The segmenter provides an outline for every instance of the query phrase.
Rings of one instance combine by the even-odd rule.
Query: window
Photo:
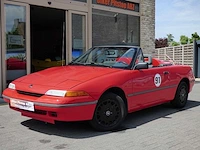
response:
[[[6,64],[7,70],[6,75],[7,83],[11,82],[13,80],[22,76],[26,74],[26,31],[26,7],[24,6],[13,5],[9,4],[5,4],[5,14],[6,14],[5,18],[5,22],[6,46]]]
[[[138,16],[135,16],[123,14],[112,12],[93,9],[93,14],[92,18],[93,26],[92,32],[93,34],[93,42],[92,40],[93,46],[103,45],[118,44],[122,44],[127,43],[132,45],[139,46],[140,40],[140,20]]]

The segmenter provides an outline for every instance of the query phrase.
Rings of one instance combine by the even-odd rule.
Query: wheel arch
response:
[[[113,87],[108,89],[101,95],[100,99],[104,94],[105,94],[110,92],[118,95],[123,99],[126,109],[127,112],[128,110],[128,104],[127,99],[125,95],[125,93],[121,88],[117,87]]]
[[[190,86],[189,81],[187,78],[183,78],[179,83],[177,88],[176,91],[174,98],[171,102],[172,105],[176,108],[183,108],[186,104],[188,99],[188,95]]]
[[[180,85],[181,82],[185,82],[187,84],[188,88],[188,93],[190,91],[190,87],[189,80],[188,78],[183,78],[179,83]]]

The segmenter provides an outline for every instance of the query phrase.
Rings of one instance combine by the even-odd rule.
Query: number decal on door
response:
[[[156,87],[159,87],[161,84],[161,78],[160,74],[156,74],[154,77],[154,83]]]

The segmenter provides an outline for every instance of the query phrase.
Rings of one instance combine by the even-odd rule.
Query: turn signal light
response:
[[[71,97],[84,96],[88,96],[89,94],[84,91],[66,91],[68,92],[64,95],[67,97]]]

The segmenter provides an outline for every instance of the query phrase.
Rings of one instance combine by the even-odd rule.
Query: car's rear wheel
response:
[[[94,113],[93,118],[90,122],[90,123],[94,129],[95,128],[96,130],[103,131],[113,130],[113,129],[117,128],[124,119],[126,115],[126,108],[124,102],[122,98],[116,94],[112,93],[109,92],[101,97],[97,105]]]
[[[176,93],[174,100],[172,101],[171,102],[172,105],[177,108],[182,108],[186,105],[188,97],[189,89],[188,91],[188,86],[186,82],[181,82],[178,87]]]

